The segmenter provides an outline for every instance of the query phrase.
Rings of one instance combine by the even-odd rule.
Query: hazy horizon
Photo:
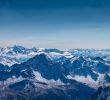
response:
[[[109,29],[110,23],[110,1],[108,0],[56,0],[52,0],[54,1],[48,0],[0,0],[0,47],[5,46],[19,45],[29,47],[50,48],[57,48],[62,50],[74,48],[82,48],[86,49],[90,48],[99,49],[103,49],[110,48],[109,44],[110,42],[110,27]]]

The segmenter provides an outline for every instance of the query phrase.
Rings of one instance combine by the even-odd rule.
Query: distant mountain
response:
[[[0,51],[0,63],[5,65],[12,66],[14,64],[18,64],[24,62],[38,54],[43,52],[44,53],[49,54],[50,52],[50,56],[54,56],[54,55],[56,56],[52,58],[54,58],[58,56],[64,55],[62,54],[65,52],[55,49],[48,49],[40,48],[36,49],[38,48],[33,48],[29,49],[24,47],[15,45],[16,46],[1,48]]]
[[[24,62],[31,58],[40,53],[44,53],[48,55],[51,59],[56,60],[62,58],[64,59],[66,56],[66,58],[70,58],[74,56],[90,57],[100,57],[104,59],[105,60],[109,61],[110,59],[110,49],[94,50],[96,49],[73,49],[66,51],[62,51],[57,49],[53,49],[37,48],[26,48],[22,46],[15,45],[11,47],[0,48],[0,63],[5,65],[12,66],[13,64],[20,63]]]
[[[109,56],[110,54],[110,49],[100,49],[102,50],[94,49],[71,49],[67,52],[69,52],[75,55],[80,56],[89,57],[87,56],[94,57],[100,57]]]

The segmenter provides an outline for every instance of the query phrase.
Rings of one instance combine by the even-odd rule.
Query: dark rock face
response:
[[[47,84],[41,83],[36,82],[36,83],[36,85],[34,84],[35,82],[31,81],[33,80],[26,80],[28,79],[21,81],[14,84],[9,85],[4,92],[5,92],[6,96],[5,95],[5,99],[12,97],[13,99],[17,98],[17,100],[20,100],[18,99],[20,98],[24,98],[23,100],[29,100],[27,99],[31,100],[29,99],[34,100],[51,100],[49,99],[53,98],[53,100],[62,100],[60,99],[67,100],[77,100],[75,99],[82,100],[86,100],[90,99],[90,97],[94,92],[94,90],[93,89],[86,86],[80,83],[73,84],[69,85],[58,86],[50,88],[44,89],[45,86],[47,86]],[[41,87],[38,86],[40,85]],[[21,100],[23,99],[20,99]]]
[[[106,86],[104,87],[99,87],[96,93],[93,95],[91,100],[110,100],[110,86]]]
[[[9,67],[2,64],[0,64],[0,71],[5,71],[11,69]]]

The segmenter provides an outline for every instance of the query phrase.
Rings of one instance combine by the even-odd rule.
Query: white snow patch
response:
[[[98,86],[98,85],[97,81],[95,81],[91,78],[92,77],[88,75],[87,77],[76,75],[73,77],[69,75],[67,77],[68,79],[72,79],[82,83],[84,83],[89,86],[95,88],[99,87]]]
[[[50,85],[64,85],[64,84],[60,79],[56,80],[50,79],[52,80],[48,80],[42,77],[40,73],[36,71],[33,71],[34,74],[37,80],[41,82],[44,82]]]

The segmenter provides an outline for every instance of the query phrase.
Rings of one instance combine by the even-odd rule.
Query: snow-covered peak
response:
[[[12,46],[10,46],[2,48],[1,47],[0,54],[0,63],[5,65],[12,66],[13,64],[20,63],[24,62],[33,57],[36,55],[38,55],[42,53],[47,54],[45,55],[49,55],[47,56],[53,60],[59,59],[59,58],[63,56],[69,57],[73,56],[68,52],[62,51],[54,48],[54,49],[37,48],[33,47],[35,48],[26,48],[22,46],[16,45]]]
[[[86,60],[90,60],[89,59],[91,60],[91,58],[100,57],[106,61],[110,61],[110,49],[104,49],[100,50],[92,49],[73,49],[66,51],[59,50],[54,48],[53,49],[39,48],[26,48],[22,46],[16,45],[12,46],[10,46],[2,48],[0,48],[0,63],[5,64],[3,65],[8,65],[10,66],[17,63],[21,63],[24,62],[33,57],[36,55],[43,53],[47,55],[51,60],[59,60],[67,58],[68,59],[73,58],[73,62],[75,58],[79,58],[81,57]]]

